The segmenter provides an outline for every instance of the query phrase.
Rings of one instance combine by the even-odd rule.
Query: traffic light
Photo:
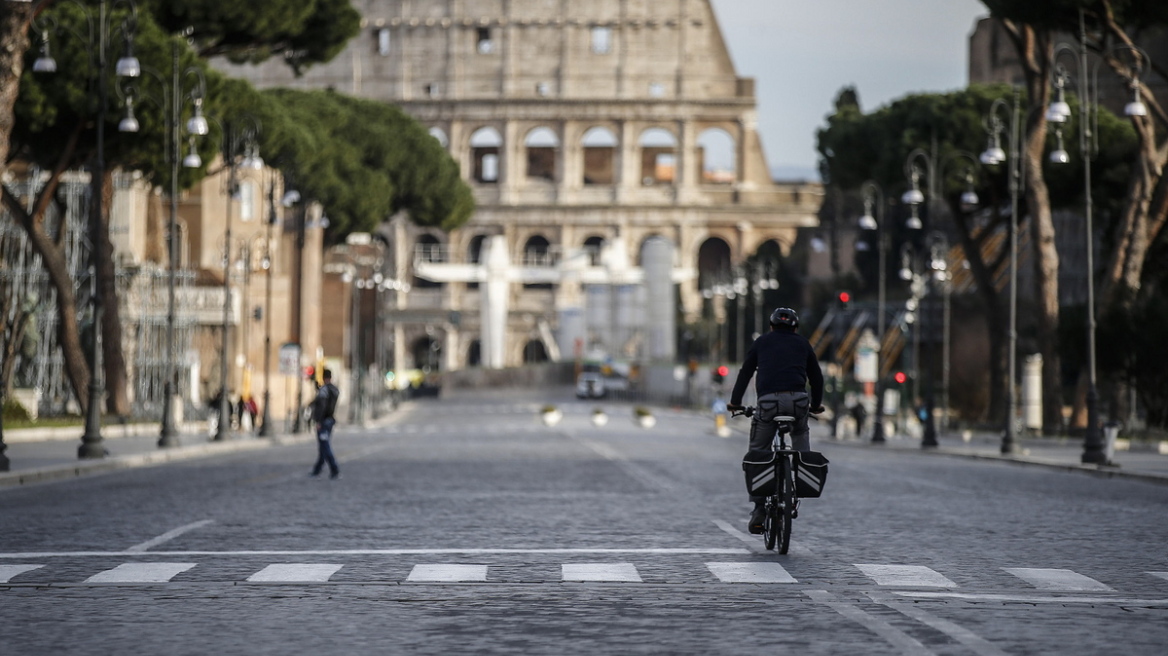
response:
[[[304,367],[304,376],[306,380],[315,380],[315,368],[312,364]]]
[[[721,365],[714,368],[711,373],[711,381],[716,384],[721,384],[730,371],[726,365]]]
[[[837,298],[840,308],[845,310],[848,309],[849,304],[851,300],[851,296],[850,292],[846,291],[840,291],[837,296]]]
[[[904,384],[907,380],[907,375],[902,371],[897,371],[894,375],[894,381],[899,384]]]

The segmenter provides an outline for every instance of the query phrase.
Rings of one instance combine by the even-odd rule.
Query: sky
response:
[[[848,84],[856,87],[865,113],[911,93],[951,91],[967,84],[967,44],[977,19],[989,14],[980,0],[711,0],[739,76],[755,78],[758,109],[758,127],[771,172],[784,179],[818,178],[815,132],[825,124],[839,90]]]

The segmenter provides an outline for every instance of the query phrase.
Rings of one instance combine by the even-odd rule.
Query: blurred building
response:
[[[816,183],[772,183],[758,133],[754,80],[737,76],[709,0],[470,0],[420,3],[403,0],[365,0],[354,3],[363,14],[362,33],[334,60],[295,78],[281,62],[221,67],[262,87],[323,88],[398,105],[426,126],[458,162],[479,209],[466,225],[449,233],[416,226],[404,216],[389,217],[378,233],[385,246],[383,276],[410,284],[381,296],[386,306],[377,325],[390,333],[380,340],[394,369],[454,369],[478,365],[501,367],[542,360],[569,359],[593,352],[640,361],[673,361],[677,351],[674,315],[692,323],[721,310],[733,269],[765,245],[785,256],[795,241],[798,227],[814,226],[823,193]]]

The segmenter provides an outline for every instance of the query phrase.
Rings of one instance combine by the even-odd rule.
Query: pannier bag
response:
[[[820,452],[797,452],[796,457],[796,493],[799,498],[815,498],[820,496],[827,477],[828,469],[828,459]]]
[[[742,463],[748,493],[753,496],[769,496],[775,494],[777,486],[775,459],[777,454],[768,449],[765,450],[749,450]],[[795,455],[796,469],[795,475],[797,496],[801,498],[815,498],[820,496],[827,476],[828,459],[819,452],[797,452]]]
[[[769,496],[775,494],[777,479],[776,481],[775,453],[769,449],[764,450],[750,450],[744,458],[742,466],[744,471],[746,484],[749,494],[753,496]]]

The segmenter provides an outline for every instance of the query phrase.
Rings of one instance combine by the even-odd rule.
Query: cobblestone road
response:
[[[745,438],[717,438],[708,422],[686,412],[660,411],[654,429],[636,428],[627,405],[563,402],[564,421],[550,428],[535,415],[542,399],[451,399],[418,405],[379,429],[338,428],[336,446],[343,473],[339,481],[307,478],[315,447],[300,444],[0,491],[0,654],[211,653],[283,654],[318,653],[741,653],[776,649],[799,654],[1161,654],[1168,641],[1168,487],[1139,481],[817,442],[832,461],[826,497],[804,501],[787,557],[764,551],[758,538],[744,533],[747,506],[739,466]],[[589,421],[597,404],[611,413],[605,427]]]

